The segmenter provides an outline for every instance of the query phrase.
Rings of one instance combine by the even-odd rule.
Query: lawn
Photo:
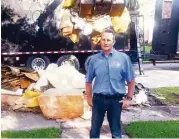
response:
[[[165,99],[161,99],[160,101],[166,104],[169,104],[174,105],[179,104],[179,87],[163,87],[161,88],[151,89],[153,93],[157,94],[157,96],[162,97],[166,98]]]
[[[41,129],[34,130],[24,131],[1,131],[1,138],[58,138],[60,137],[60,133],[61,131],[57,128],[45,128]]]
[[[142,48],[145,50],[145,53],[150,53],[150,52],[152,48],[152,46],[143,46],[146,48]]]
[[[135,138],[179,138],[179,121],[154,121],[150,122],[134,122],[126,126],[126,132],[130,137]]]
[[[152,46],[145,46],[141,47],[141,50],[144,51],[144,55],[145,54],[143,58],[144,63],[145,61],[149,61],[149,59],[147,55],[149,54],[152,48]]]

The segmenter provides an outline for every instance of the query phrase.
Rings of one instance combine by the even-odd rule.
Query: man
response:
[[[88,67],[86,78],[86,89],[87,99],[88,105],[92,107],[92,117],[90,134],[90,138],[100,138],[100,129],[102,125],[106,111],[107,111],[107,117],[112,135],[112,138],[121,138],[121,124],[120,126],[121,120],[121,113],[122,107],[127,108],[128,107],[133,95],[135,84],[133,67],[128,56],[124,53],[116,51],[113,47],[115,43],[115,35],[112,29],[105,29],[101,35],[101,39],[100,43],[101,43],[102,52],[98,53],[91,57]],[[125,88],[125,81],[127,81],[128,89],[127,95],[123,100],[123,98],[126,93]],[[92,82],[95,77],[94,85],[92,89]]]

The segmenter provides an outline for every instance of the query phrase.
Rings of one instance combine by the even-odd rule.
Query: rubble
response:
[[[77,71],[73,66],[67,65],[63,65],[59,67],[55,64],[50,64],[46,70],[40,70],[36,72],[28,71],[29,70],[14,67],[4,66],[2,68],[2,87],[1,92],[2,100],[2,104],[10,105],[13,110],[18,111],[22,111],[20,110],[27,111],[40,112],[44,114],[47,119],[67,119],[71,118],[80,117],[86,120],[91,118],[91,109],[87,104],[85,95],[83,93],[85,89],[85,76]],[[154,98],[155,98],[148,88],[144,87],[142,84],[138,83],[135,87],[134,97],[132,101],[131,105],[145,106],[149,107],[154,105]]]
[[[1,94],[12,95],[22,95],[22,90],[20,89],[19,88],[16,92],[4,89],[1,89]]]
[[[27,89],[30,84],[36,82],[33,80],[37,80],[39,78],[37,73],[35,72],[30,71],[25,69],[14,67],[3,65],[1,67],[1,88],[6,89],[12,91],[17,91],[19,89]]]
[[[137,95],[136,93],[134,96],[134,100],[136,104],[143,104],[141,103],[145,104],[148,100],[148,98],[145,92],[145,90],[140,90]]]
[[[85,76],[77,71],[73,66],[67,65],[60,66],[59,68],[57,64],[50,64],[46,70],[42,70],[37,72],[25,71],[19,68],[6,66],[3,66],[2,75],[2,88],[6,86],[6,89],[2,89],[2,94],[4,93],[6,96],[3,97],[3,103],[11,106],[12,110],[27,110],[31,109],[36,108],[42,112],[47,119],[51,118],[52,119],[59,119],[59,118],[63,119],[68,118],[66,119],[82,116],[84,112],[84,98],[83,93],[85,86]],[[14,87],[8,80],[12,80],[17,82],[16,88],[8,88],[7,85]],[[18,96],[13,99],[9,103],[9,95]]]
[[[149,98],[150,94],[150,90],[149,89],[144,87],[141,83],[137,83],[135,87],[134,96],[132,100],[131,105],[135,106],[136,105],[150,106]]]
[[[6,105],[12,106],[15,105],[15,101],[19,99],[21,96],[11,95],[7,94],[9,95],[1,94],[1,107],[5,106]]]

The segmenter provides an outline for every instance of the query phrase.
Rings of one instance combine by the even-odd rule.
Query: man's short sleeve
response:
[[[93,73],[95,73],[94,68],[92,61],[91,59],[89,62],[89,64],[87,69],[86,78],[86,82],[88,83],[92,83],[93,79],[95,74]]]
[[[127,82],[131,82],[135,77],[135,75],[133,67],[130,59],[129,56],[126,55],[125,58],[126,56],[125,60],[126,59],[124,70],[125,75],[125,79]]]

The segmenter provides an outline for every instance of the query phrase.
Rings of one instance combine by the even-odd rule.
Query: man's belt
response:
[[[120,94],[110,95],[105,95],[101,93],[95,93],[94,92],[93,97],[99,98],[110,99],[122,99],[124,96],[124,94]]]

